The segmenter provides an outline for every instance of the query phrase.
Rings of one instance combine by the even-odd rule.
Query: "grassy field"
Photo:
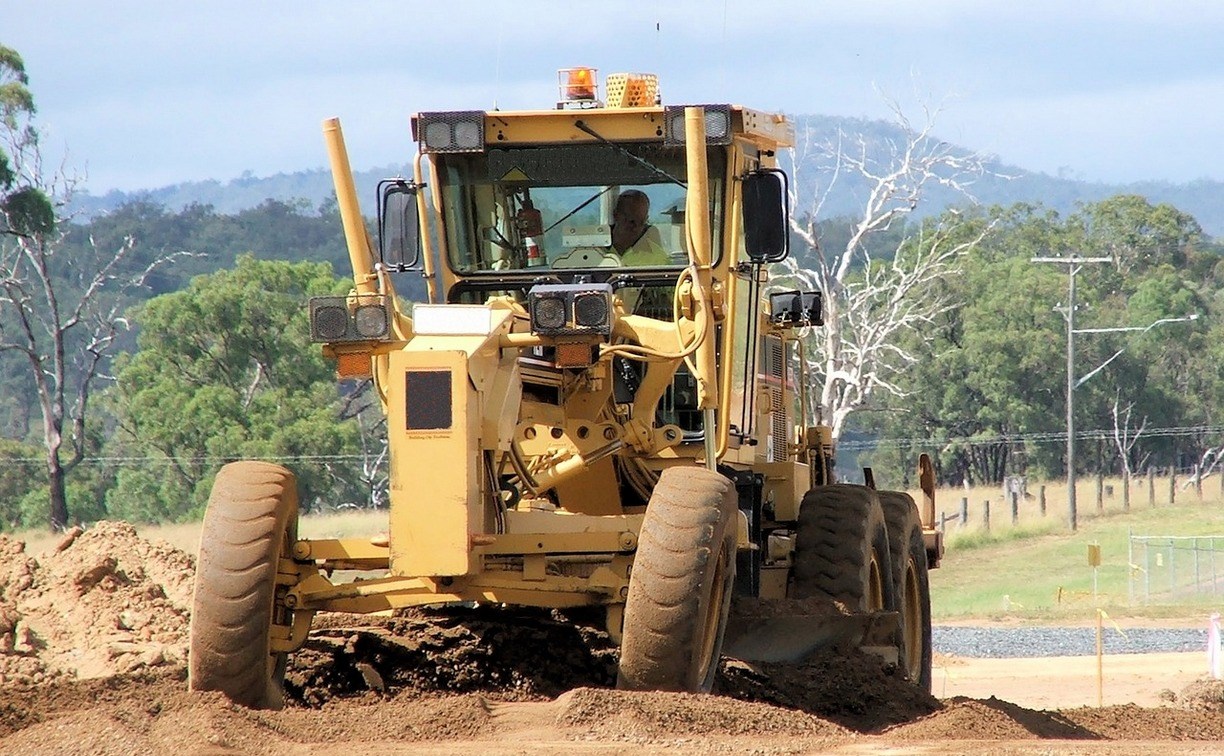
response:
[[[1183,490],[1179,482],[1174,503],[1169,503],[1169,480],[1155,480],[1155,504],[1150,503],[1147,479],[1132,482],[1129,513],[1123,511],[1120,480],[1105,480],[1105,490],[1113,489],[1098,511],[1095,480],[1082,481],[1077,488],[1078,530],[1069,532],[1066,485],[1046,485],[1046,516],[1040,514],[1038,496],[1020,502],[1017,523],[1013,525],[1010,508],[1000,489],[937,492],[937,511],[959,516],[962,496],[969,499],[967,526],[953,520],[946,524],[946,552],[943,566],[931,574],[933,613],[936,621],[961,618],[1091,619],[1099,606],[1112,616],[1201,618],[1224,602],[1224,496],[1220,496],[1218,478],[1205,483],[1201,500],[1193,487]],[[1183,591],[1171,598],[1166,590],[1176,573],[1180,584],[1194,581],[1194,555],[1179,549],[1175,561],[1157,548],[1128,550],[1130,536],[1217,536],[1214,556],[1207,538],[1200,542],[1198,595]],[[1089,545],[1100,547],[1100,564],[1095,573],[1089,564]],[[987,500],[991,501],[989,531],[983,526]]]
[[[1072,534],[1067,527],[1067,501],[1065,485],[1046,484],[1046,516],[1040,513],[1037,487],[1029,487],[1033,498],[1020,501],[1017,524],[1012,525],[1010,508],[999,488],[937,491],[937,514],[959,515],[962,497],[968,497],[968,524],[953,520],[946,522],[946,553],[942,567],[931,574],[933,613],[936,621],[963,619],[1091,620],[1099,606],[1113,616],[1200,618],[1224,603],[1224,499],[1214,478],[1200,500],[1193,488],[1176,490],[1176,504],[1169,505],[1169,479],[1155,480],[1156,505],[1149,504],[1147,480],[1134,482],[1129,512],[1122,512],[1121,481],[1104,481],[1114,491],[1097,510],[1095,481],[1085,480],[1077,487],[1078,531]],[[1198,596],[1169,598],[1161,592],[1169,583],[1173,566],[1150,553],[1128,553],[1128,540],[1132,536],[1221,536],[1216,542],[1218,566],[1204,548],[1199,565],[1201,589]],[[304,516],[299,529],[304,537],[345,537],[371,534],[386,530],[386,512],[353,512]],[[145,537],[163,540],[194,554],[198,545],[200,523],[138,527]],[[36,554],[52,546],[58,537],[41,532],[17,534],[27,542],[28,552]],[[1088,546],[1099,545],[1101,556],[1093,595],[1094,569],[1088,565]],[[1181,578],[1193,577],[1193,560],[1182,553],[1177,557]],[[984,528],[985,502],[991,501],[990,530]],[[1150,602],[1144,603],[1144,587],[1153,588]],[[1210,593],[1214,583],[1219,594]]]

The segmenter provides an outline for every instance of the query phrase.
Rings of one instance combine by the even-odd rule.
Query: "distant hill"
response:
[[[267,177],[256,177],[247,172],[240,177],[226,182],[215,180],[187,182],[154,189],[126,192],[113,190],[97,197],[85,191],[76,197],[73,210],[86,218],[109,212],[133,200],[149,201],[176,212],[192,204],[210,205],[220,214],[235,214],[257,206],[268,199],[290,202],[300,202],[309,208],[316,209],[334,195],[334,187],[330,171],[323,167],[290,173],[280,173]],[[411,175],[411,165],[353,171],[359,197],[366,212],[372,212],[376,185],[379,180],[398,175]]]
[[[1010,205],[1017,202],[1038,203],[1063,213],[1074,210],[1077,204],[1094,202],[1122,193],[1143,195],[1154,203],[1168,203],[1194,216],[1208,234],[1214,237],[1224,236],[1224,182],[1204,179],[1180,184],[1157,181],[1116,184],[1088,182],[1031,171],[992,160],[988,164],[991,174],[979,178],[972,187],[973,196],[982,204]],[[315,210],[335,193],[329,171],[319,168],[258,178],[248,173],[228,181],[199,181],[134,192],[112,191],[98,197],[85,192],[78,196],[73,210],[88,218],[105,213],[136,199],[154,202],[175,211],[192,204],[211,205],[218,213],[233,214],[256,206],[267,199],[299,203]],[[837,117],[796,115],[797,132],[808,128],[816,139],[834,136],[839,129],[846,134],[861,134],[869,143],[902,137],[897,125],[886,121]],[[411,174],[409,164],[355,171],[358,194],[369,213],[377,181],[390,176]],[[856,187],[846,182],[827,201],[823,211],[827,217],[849,214],[856,209]],[[937,187],[930,189],[918,214],[934,214],[951,204],[963,204],[965,198]],[[953,147],[968,154],[972,148]]]

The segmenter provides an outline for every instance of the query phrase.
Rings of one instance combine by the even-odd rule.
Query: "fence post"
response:
[[[942,511],[941,510],[940,515],[938,528],[940,533],[946,533],[946,528],[947,516],[946,512]]]
[[[1154,469],[1149,465],[1147,472],[1149,506],[1154,508],[1155,504],[1155,494],[1154,473]]]
[[[1128,469],[1123,469],[1123,491],[1122,506],[1124,512],[1130,512],[1130,493],[1131,477]]]
[[[1013,490],[1009,492],[1011,509],[1011,522],[1013,526],[1018,525],[1019,505],[1019,495],[1018,491]]]
[[[968,521],[968,504],[969,500],[968,497],[962,497],[961,502],[959,527],[963,528],[967,527]]]
[[[1172,465],[1169,469],[1169,504],[1172,505],[1175,503],[1176,493],[1176,467]]]
[[[984,504],[983,524],[985,531],[989,532],[990,528],[990,501],[985,499]]]
[[[1046,485],[1041,485],[1039,489],[1039,503],[1040,515],[1044,518],[1046,514],[1047,503],[1046,498]]]
[[[1202,483],[1202,472],[1201,463],[1196,463],[1194,467],[1194,485],[1198,502],[1201,503],[1203,498]]]
[[[1128,525],[1127,532],[1127,561],[1128,567],[1127,571],[1128,597],[1128,606],[1134,606],[1134,581],[1135,575],[1134,546],[1133,533],[1132,528]],[[1124,477],[1127,473],[1124,469]]]
[[[1096,493],[1096,507],[1099,514],[1104,512],[1104,492],[1103,494],[1104,484],[1103,482],[1104,478],[1103,471],[1098,469],[1095,479]]]

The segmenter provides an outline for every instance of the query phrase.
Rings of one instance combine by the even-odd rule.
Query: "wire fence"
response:
[[[1128,548],[1128,593],[1130,604],[1150,605],[1196,603],[1200,601],[1213,601],[1224,593],[1224,536],[1137,536],[1130,533]]]

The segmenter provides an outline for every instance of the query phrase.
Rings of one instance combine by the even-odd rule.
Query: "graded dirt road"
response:
[[[935,699],[886,670],[872,657],[853,654],[820,658],[798,666],[753,666],[725,660],[713,696],[613,691],[615,651],[604,635],[576,618],[488,607],[414,612],[393,618],[320,617],[306,647],[292,656],[286,683],[288,706],[280,712],[253,712],[231,705],[219,694],[190,694],[184,689],[187,618],[193,563],[189,555],[141,539],[124,523],[107,523],[68,538],[46,554],[28,555],[20,543],[0,536],[0,753],[237,753],[300,754],[403,753],[708,753],[712,752],[805,753],[1215,753],[1224,739],[1221,686],[1195,682],[1205,659],[1198,654],[1105,657],[1105,708],[1095,708],[1096,660],[1081,657],[1015,660],[936,659]]]

